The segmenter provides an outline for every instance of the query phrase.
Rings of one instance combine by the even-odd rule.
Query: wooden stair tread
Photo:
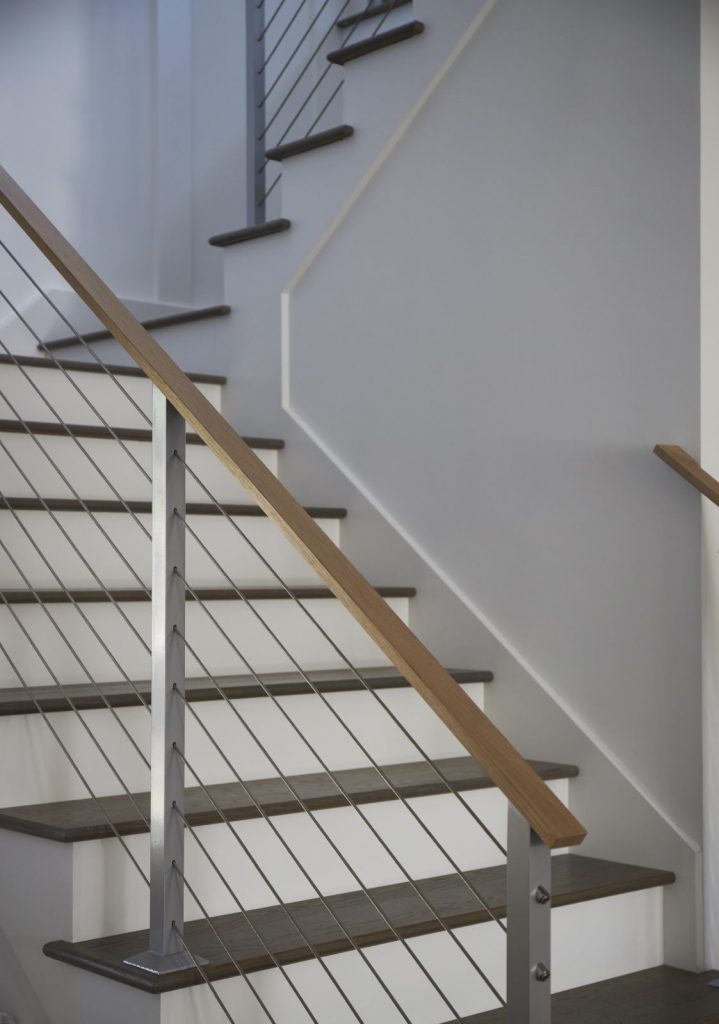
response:
[[[552,1024],[719,1024],[719,989],[708,987],[710,982],[719,978],[719,972],[714,971],[697,974],[666,966],[661,966],[554,994],[552,1001]],[[504,1010],[496,1010],[463,1018],[465,1024],[505,1024],[507,1018]]]
[[[0,828],[65,843],[111,838],[115,833],[106,820],[108,816],[121,835],[142,834],[148,831],[132,801],[125,794],[101,798],[105,814],[91,798],[0,809]],[[347,806],[349,802],[339,791],[328,774],[322,772],[290,776],[291,789],[278,777],[248,781],[244,784],[266,814],[274,816],[302,812],[303,808],[293,795],[294,790],[309,810],[319,810]],[[414,798],[447,793],[447,787],[425,761],[383,766],[383,770],[401,797]],[[397,798],[373,767],[335,771],[334,776],[356,804],[386,802]],[[435,764],[455,792],[493,788],[494,784],[470,756],[436,760]],[[255,820],[261,816],[239,782],[208,785],[212,798],[229,821]],[[222,823],[222,819],[200,786],[186,789],[185,814],[190,825],[199,826]],[[545,781],[578,776],[577,766],[531,761],[535,769]],[[134,795],[135,802],[149,821],[150,814],[150,792]]]
[[[107,375],[107,370],[114,376],[138,377],[147,379],[145,372],[138,366],[128,366],[90,361],[59,359],[55,360],[40,356],[12,355],[1,353],[0,358],[0,365],[18,365],[30,368],[75,371]],[[187,372],[187,377],[195,383],[223,385],[227,384],[227,378],[223,375]]]
[[[29,497],[16,497],[0,495],[0,510],[8,507],[16,511],[84,512],[88,510],[94,513],[126,513],[127,509],[136,514],[152,514],[152,505],[151,501],[133,500],[126,501],[99,499],[75,499],[53,498],[40,499]],[[259,505],[226,503],[217,504],[209,502],[186,502],[186,515],[221,515],[225,514],[236,517],[259,517],[266,518],[266,514]],[[315,519],[342,519],[347,517],[347,508],[324,506],[306,506],[305,511]]]
[[[124,959],[148,948],[147,930],[74,943],[59,941],[48,943],[43,950],[50,957],[120,981],[147,992],[158,993],[203,983],[201,975],[195,969],[158,976],[122,964]],[[669,872],[574,855],[558,855],[552,859],[553,906],[557,907],[673,883],[674,875]],[[417,886],[447,926],[455,928],[488,921],[488,915],[457,874],[449,874],[418,881]],[[372,888],[372,896],[400,935],[407,937],[432,934],[441,928],[407,882]],[[328,904],[358,945],[365,947],[394,941],[390,932],[363,892],[350,892],[327,897]],[[311,958],[311,952],[298,936],[282,907],[274,906],[250,911],[248,916],[272,952],[282,963],[296,963]],[[213,918],[214,927],[243,970],[250,972],[274,966],[243,914],[235,913]],[[319,955],[330,955],[351,949],[350,944],[317,898],[290,904],[293,915]],[[210,961],[204,970],[211,981],[236,976],[236,971],[206,921],[200,920],[186,923],[185,939],[192,953]],[[505,865],[468,871],[468,879],[498,916],[504,916],[506,895]]]
[[[291,227],[291,222],[285,218],[279,218],[264,223],[215,235],[209,238],[209,244],[218,247],[226,247],[265,237],[286,231]]]
[[[107,590],[83,588],[70,588],[66,590],[51,588],[36,588],[34,592],[26,589],[0,589],[0,602],[15,605],[37,604],[37,597],[44,604],[89,603],[106,603],[112,600],[124,603],[150,602],[150,594],[139,588],[111,588]],[[194,593],[186,592],[186,600],[215,601],[238,600],[245,599],[250,601],[267,600],[290,600],[292,596],[299,599],[334,599],[334,594],[329,588],[321,586],[290,586],[291,596],[283,587],[242,587],[242,599],[233,587],[193,587]],[[381,586],[374,589],[384,598],[408,598],[416,596],[416,587]]]
[[[423,23],[416,20],[377,34],[327,53],[327,60],[331,63],[342,65],[395,44],[415,37],[423,33],[425,27]]]
[[[400,7],[410,4],[413,0],[387,0],[387,2],[379,3],[374,4],[357,14],[344,17],[338,20],[337,25],[340,28],[348,28],[366,20],[389,13]]]
[[[232,308],[226,305],[214,305],[212,306],[192,309],[147,319],[141,321],[143,327],[149,331],[201,321],[229,315]],[[82,343],[77,336],[73,335],[47,341],[37,345],[38,350],[56,350],[74,346],[78,346]],[[105,328],[80,335],[84,342],[93,342],[113,338],[112,333]]]
[[[125,441],[140,441],[150,443],[152,439],[152,432],[150,428],[114,427],[110,430],[100,424],[66,424],[53,421],[35,421],[27,420],[23,423],[16,419],[0,419],[0,433],[11,433],[24,434],[28,432],[39,435],[66,437],[70,434],[79,438],[114,440],[113,432],[117,439]],[[262,450],[280,450],[284,448],[284,441],[280,439],[252,437],[243,437],[244,442],[253,449]],[[187,444],[204,445],[204,441],[196,434],[187,432],[186,439]]]
[[[137,707],[141,701],[126,682],[105,682],[96,684],[101,693],[92,684],[67,684],[61,693],[56,685],[31,687],[32,695],[24,688],[0,688],[0,717],[39,713],[37,703],[44,712],[72,711],[68,699],[80,710],[103,709],[109,703],[112,708]],[[216,680],[222,693],[210,678],[187,679],[186,697],[189,702],[196,702],[265,697],[264,690],[252,676],[222,676]],[[321,693],[352,692],[364,690],[363,684],[348,670],[328,670],[310,671],[306,674]],[[297,672],[261,673],[260,678],[272,695],[277,697],[310,694],[313,690]],[[391,667],[371,668],[359,667],[358,672],[373,690],[409,688],[410,684]],[[455,680],[461,684],[488,683],[493,680],[493,673],[485,670],[448,670]],[[145,702],[150,703],[150,681],[134,681],[135,688]]]
[[[265,150],[265,157],[270,160],[281,161],[349,138],[354,135],[354,127],[345,124],[315,133],[293,141]]]

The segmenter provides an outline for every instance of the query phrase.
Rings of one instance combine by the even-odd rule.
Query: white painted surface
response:
[[[719,4],[714,0],[704,0],[702,7],[702,329],[701,362],[701,464],[710,473],[719,477],[719,417],[716,398],[719,381],[719,300],[717,288],[719,277],[719,98]],[[703,603],[703,728],[704,750],[704,836],[705,926],[707,967],[716,968],[719,964],[719,816],[717,809],[719,796],[719,561],[719,508],[702,498]]]
[[[698,146],[698,13],[695,4],[529,4],[505,0],[491,16],[291,294],[290,411],[465,600],[549,684],[562,703],[595,734],[678,828],[695,841],[700,838],[699,555],[696,501],[650,453],[661,437],[695,447],[698,435]],[[418,492],[430,465],[438,500],[427,503]],[[454,528],[441,526],[451,506]],[[448,457],[448,441],[464,438]]]

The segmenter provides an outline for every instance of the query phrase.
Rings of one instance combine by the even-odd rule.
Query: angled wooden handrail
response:
[[[705,496],[715,504],[719,506],[719,481],[701,468],[698,462],[683,449],[679,446],[657,444],[654,449],[655,454]]]
[[[446,671],[227,422],[44,215],[5,170],[0,167],[0,203],[140,367],[247,490],[376,643],[480,765],[547,846],[553,848],[579,845],[587,834],[585,829],[511,744]]]

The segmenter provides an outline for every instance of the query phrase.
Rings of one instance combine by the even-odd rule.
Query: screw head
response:
[[[551,895],[549,891],[543,886],[539,885],[535,892],[535,900],[538,904],[543,905],[547,904],[551,900]]]
[[[540,962],[536,965],[534,973],[536,980],[541,982],[545,982],[551,977],[551,973],[548,967]]]

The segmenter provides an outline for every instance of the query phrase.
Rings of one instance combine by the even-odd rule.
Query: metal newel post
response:
[[[551,1024],[550,956],[551,952],[551,853],[524,818],[510,804],[508,824],[507,901],[507,1024]]]
[[[266,181],[264,132],[266,120],[265,105],[265,68],[264,7],[255,0],[245,0],[246,10],[246,81],[247,111],[247,226],[259,225],[266,221],[265,199]]]
[[[185,466],[185,421],[157,388],[153,388],[152,487],[152,667],[150,933],[150,949],[124,962],[157,974],[194,967],[196,962],[185,949],[181,937],[184,921],[184,883],[175,866],[184,871],[184,764],[177,750],[184,752],[184,718],[185,660],[184,645],[178,631],[184,636],[185,608]]]

